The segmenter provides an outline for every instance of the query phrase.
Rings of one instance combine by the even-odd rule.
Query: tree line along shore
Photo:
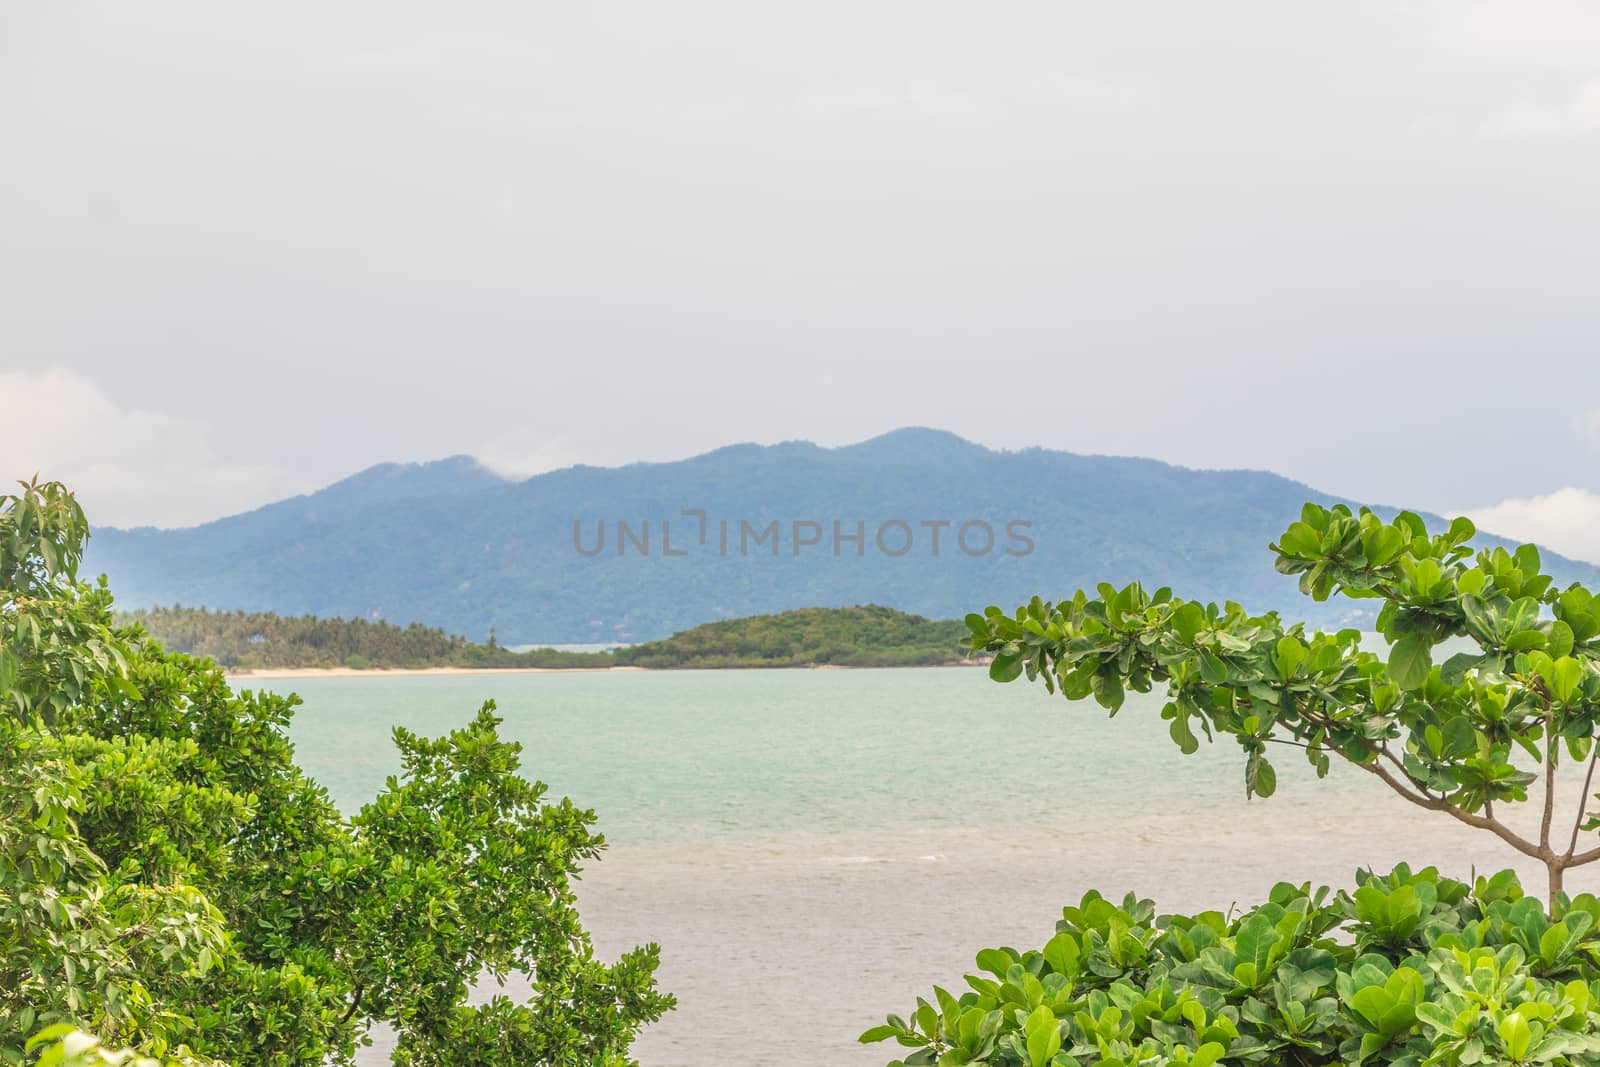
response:
[[[321,669],[527,669],[550,670],[827,667],[899,667],[946,665],[970,662],[960,644],[968,629],[960,620],[931,620],[880,605],[831,608],[810,608],[710,622],[656,641],[599,651],[538,648],[515,651],[499,644],[493,633],[482,643],[417,623],[401,626],[379,620],[286,616],[263,612],[223,611],[177,606],[120,613],[118,623],[141,626],[155,642],[172,651],[207,657],[231,671]]]

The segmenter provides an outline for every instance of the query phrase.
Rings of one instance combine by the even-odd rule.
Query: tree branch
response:
[[[1417,780],[1398,758],[1390,751],[1386,742],[1378,747],[1376,751],[1396,768],[1404,778],[1416,791],[1429,800],[1442,802],[1442,797],[1435,798],[1428,790],[1425,784]]]
[[[1546,735],[1545,774],[1545,792],[1540,831],[1540,845],[1542,850],[1549,851],[1550,835],[1554,806],[1556,769],[1556,739],[1552,726]]]
[[[1459,821],[1477,828],[1489,830],[1519,852],[1531,857],[1543,859],[1545,850],[1523,838],[1495,819],[1470,813],[1454,806],[1443,800],[1416,793],[1409,789],[1384,768],[1374,762],[1355,764],[1380,778],[1402,797],[1414,804],[1429,810],[1444,812]],[[1590,858],[1600,858],[1600,849],[1596,849]]]
[[[364,983],[358,981],[354,992],[352,1001],[343,1015],[340,1019],[340,1024],[348,1023],[358,1009],[361,1001],[364,990]]]

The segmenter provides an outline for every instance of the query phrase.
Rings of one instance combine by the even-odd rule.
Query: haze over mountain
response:
[[[993,603],[1009,608],[1033,595],[1060,596],[1100,581],[1169,585],[1185,598],[1239,600],[1254,610],[1276,609],[1323,623],[1362,621],[1361,605],[1344,599],[1317,606],[1274,570],[1267,546],[1309,500],[1330,504],[1338,499],[1269,472],[1193,470],[1145,459],[1082,455],[1038,449],[995,451],[933,429],[903,429],[847,447],[734,445],[678,462],[569,468],[518,481],[504,480],[466,456],[413,465],[380,464],[319,491],[196,527],[170,530],[96,528],[86,567],[108,573],[121,608],[170,604],[422,622],[481,639],[494,627],[501,643],[648,640],[712,620],[803,607],[878,603],[935,618],[952,618]],[[1600,581],[1600,567],[1545,554],[1558,580]]]

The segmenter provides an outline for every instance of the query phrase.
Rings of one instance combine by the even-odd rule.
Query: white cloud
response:
[[[565,438],[552,438],[527,430],[515,430],[496,437],[475,451],[474,456],[484,467],[506,478],[521,479],[587,462],[595,463],[592,452],[585,452]]]
[[[74,490],[93,524],[106,526],[189,525],[233,513],[304,491],[308,487],[293,481],[273,465],[224,463],[213,454],[207,424],[195,418],[121,406],[93,381],[69,372],[0,373],[0,477],[8,484],[37,474],[45,480],[60,480]]]
[[[1559,107],[1520,107],[1499,109],[1491,113],[1480,128],[1480,132],[1489,137],[1531,137],[1576,136],[1600,133],[1600,79],[1591,79],[1583,84],[1569,101]]]
[[[1506,500],[1489,507],[1465,512],[1482,530],[1515,540],[1534,542],[1571,557],[1600,563],[1600,494],[1579,488],[1565,488],[1544,496]]]

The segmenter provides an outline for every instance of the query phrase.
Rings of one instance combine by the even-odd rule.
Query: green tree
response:
[[[1232,735],[1244,751],[1246,794],[1269,796],[1277,785],[1269,745],[1297,746],[1322,776],[1335,756],[1379,779],[1408,802],[1488,832],[1546,867],[1551,905],[1560,897],[1565,871],[1600,859],[1600,846],[1583,836],[1600,825],[1591,809],[1600,709],[1600,602],[1583,586],[1556,589],[1533,546],[1473,552],[1474,525],[1460,517],[1432,536],[1418,516],[1403,512],[1387,523],[1371,512],[1309,505],[1272,547],[1279,572],[1298,576],[1301,591],[1322,602],[1334,594],[1381,602],[1376,627],[1390,647],[1386,657],[1362,650],[1359,631],[1309,632],[1303,624],[1285,626],[1276,614],[1252,616],[1237,604],[1198,604],[1133,584],[1055,603],[1036,598],[1009,616],[995,607],[967,617],[970,647],[994,652],[990,675],[1005,683],[1025,674],[1072,699],[1091,697],[1114,714],[1129,689],[1143,693],[1165,683],[1171,738],[1187,753],[1199,746],[1196,731]],[[1556,780],[1568,761],[1584,775],[1578,811],[1558,811]],[[1538,783],[1538,832],[1518,833],[1503,818],[1508,807],[1526,802]],[[1436,663],[1441,644],[1452,640],[1470,646]]]
[[[164,1050],[185,1022],[159,995],[168,984],[211,971],[226,946],[220,915],[200,891],[173,879],[118,879],[80,830],[79,820],[98,802],[93,792],[94,770],[72,758],[73,739],[59,732],[65,719],[112,691],[127,694],[127,649],[106,624],[107,594],[75,581],[87,524],[75,502],[60,486],[32,484],[20,496],[0,498],[0,900],[0,1061],[20,1062],[25,1040],[35,1027],[81,1019],[105,1039],[136,1033],[153,1049]]]
[[[595,960],[574,906],[570,878],[603,847],[591,812],[544,800],[544,787],[518,775],[519,747],[500,741],[489,705],[466,728],[434,742],[396,731],[406,770],[355,818],[346,820],[295,764],[286,732],[297,698],[231,690],[214,663],[165,652],[137,627],[113,628],[107,591],[76,579],[87,523],[61,485],[32,483],[0,503],[0,827],[0,1061],[22,1062],[27,1036],[40,1027],[73,1024],[107,1046],[130,1046],[157,1058],[258,1065],[349,1063],[369,1024],[387,1022],[399,1033],[398,1062],[412,1065],[623,1063],[637,1029],[672,1006],[653,984],[658,951],[647,945],[608,965]],[[472,1008],[465,994],[481,973],[532,972],[533,998]],[[64,1037],[43,1054],[123,1060]]]

